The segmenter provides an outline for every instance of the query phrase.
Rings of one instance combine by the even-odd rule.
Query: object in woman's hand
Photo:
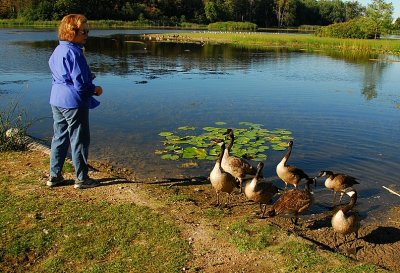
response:
[[[103,92],[103,90],[101,86],[96,86],[94,92],[94,93],[96,96],[100,96]]]

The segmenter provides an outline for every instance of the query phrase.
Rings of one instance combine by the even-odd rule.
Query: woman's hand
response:
[[[96,86],[95,89],[94,93],[97,97],[98,96],[102,95],[103,91],[102,87],[100,86]]]

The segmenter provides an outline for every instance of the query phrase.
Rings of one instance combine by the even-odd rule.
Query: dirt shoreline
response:
[[[217,227],[208,225],[207,220],[202,215],[216,196],[206,177],[190,178],[162,179],[154,178],[135,183],[135,172],[126,168],[117,168],[99,161],[89,161],[92,167],[91,176],[102,181],[102,186],[96,192],[100,197],[111,202],[128,201],[170,214],[183,228],[183,232],[193,247],[194,259],[191,263],[191,267],[204,271],[204,264],[211,264],[213,269],[208,268],[206,272],[221,272],[220,270],[232,270],[236,271],[241,259],[239,255],[230,256],[227,262],[226,253],[236,253],[237,251],[229,250],[233,246],[227,243],[213,247],[212,255],[203,253],[203,249],[215,244],[215,238],[211,235]],[[352,234],[348,239],[334,233],[331,227],[330,220],[332,214],[330,210],[316,214],[307,214],[301,218],[299,227],[295,229],[288,218],[280,217],[261,219],[254,215],[254,221],[263,221],[276,226],[290,234],[295,234],[311,242],[319,247],[333,252],[337,252],[358,261],[372,263],[384,269],[394,272],[400,272],[400,264],[398,260],[400,256],[400,207],[394,207],[378,219],[371,222],[362,223],[357,240]],[[160,196],[154,198],[151,192],[159,187],[169,188],[183,195],[194,196],[190,205],[177,203],[176,207],[165,209],[159,202]],[[231,217],[249,216],[249,206],[256,208],[256,204],[249,203],[243,196],[235,195],[230,211]],[[49,148],[35,141],[30,141],[29,150],[39,151],[49,155]],[[227,268],[227,264],[232,264],[232,268]],[[60,192],[64,189],[56,189]],[[241,268],[247,268],[243,264]]]

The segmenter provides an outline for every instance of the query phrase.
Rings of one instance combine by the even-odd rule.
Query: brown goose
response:
[[[358,231],[360,227],[360,221],[358,217],[357,213],[350,211],[355,206],[357,199],[357,192],[353,189],[349,189],[351,190],[345,193],[351,198],[349,204],[339,209],[334,215],[331,220],[332,228],[333,226],[334,231],[345,236],[354,232],[357,240],[358,237]]]
[[[255,177],[249,182],[245,184],[244,191],[245,194],[248,199],[260,204],[260,207],[262,215],[261,217],[264,217],[265,212],[267,204],[271,201],[272,197],[278,192],[278,188],[270,182],[262,179],[262,170],[264,166],[264,162],[260,162],[257,166],[257,171]]]
[[[283,193],[277,201],[273,204],[272,208],[267,212],[270,217],[281,214],[291,215],[292,216],[291,220],[294,225],[297,225],[298,215],[302,214],[305,211],[312,205],[313,201],[313,196],[310,191],[310,186],[308,186],[316,181],[313,179],[309,179],[306,184],[304,190],[294,189],[288,190]]]
[[[289,141],[288,144],[288,150],[286,154],[279,163],[276,168],[276,172],[278,176],[285,184],[285,188],[286,190],[288,184],[292,184],[296,189],[298,184],[299,184],[301,180],[305,179],[308,181],[310,180],[309,176],[302,170],[294,166],[291,166],[287,164],[287,162],[290,156],[292,151],[293,141]]]
[[[230,138],[230,142],[228,146],[225,150],[224,156],[223,156],[221,164],[222,168],[227,172],[231,174],[238,179],[240,186],[240,192],[242,192],[242,183],[244,178],[248,175],[255,175],[257,170],[244,159],[233,156],[230,155],[230,151],[233,145],[234,141],[234,134],[232,129],[227,129],[226,135]]]
[[[324,170],[326,171],[321,171],[317,177],[317,178],[326,176],[327,177],[325,181],[325,187],[331,189],[333,192],[333,204],[335,207],[336,197],[336,192],[340,192],[339,206],[341,203],[341,201],[344,194],[344,190],[347,188],[351,187],[356,184],[360,184],[359,183],[354,177],[347,175],[339,173],[333,173],[332,171],[328,171]]]
[[[212,185],[216,192],[217,198],[217,206],[221,205],[220,204],[219,196],[222,191],[228,193],[228,197],[227,204],[229,204],[229,200],[232,193],[236,187],[238,187],[236,178],[229,173],[223,170],[221,166],[221,161],[225,151],[225,145],[224,140],[213,140],[212,142],[217,144],[221,147],[221,151],[215,164],[215,165],[210,174],[210,181]]]

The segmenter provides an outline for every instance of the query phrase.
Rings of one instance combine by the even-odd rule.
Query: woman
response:
[[[100,104],[93,96],[100,96],[104,90],[99,86],[95,86],[91,81],[96,77],[91,72],[83,52],[83,47],[87,40],[89,31],[86,17],[80,14],[71,14],[66,16],[62,19],[58,29],[59,44],[55,49],[49,60],[49,64],[52,74],[52,86],[50,100],[54,122],[53,126],[54,132],[51,145],[50,166],[50,177],[46,184],[51,187],[56,186],[62,183],[64,179],[62,175],[62,168],[66,158],[69,146],[71,146],[72,161],[75,168],[76,178],[74,188],[79,189],[91,188],[99,185],[99,182],[89,178],[88,173],[88,153],[90,141],[89,118],[89,109],[93,109]]]

